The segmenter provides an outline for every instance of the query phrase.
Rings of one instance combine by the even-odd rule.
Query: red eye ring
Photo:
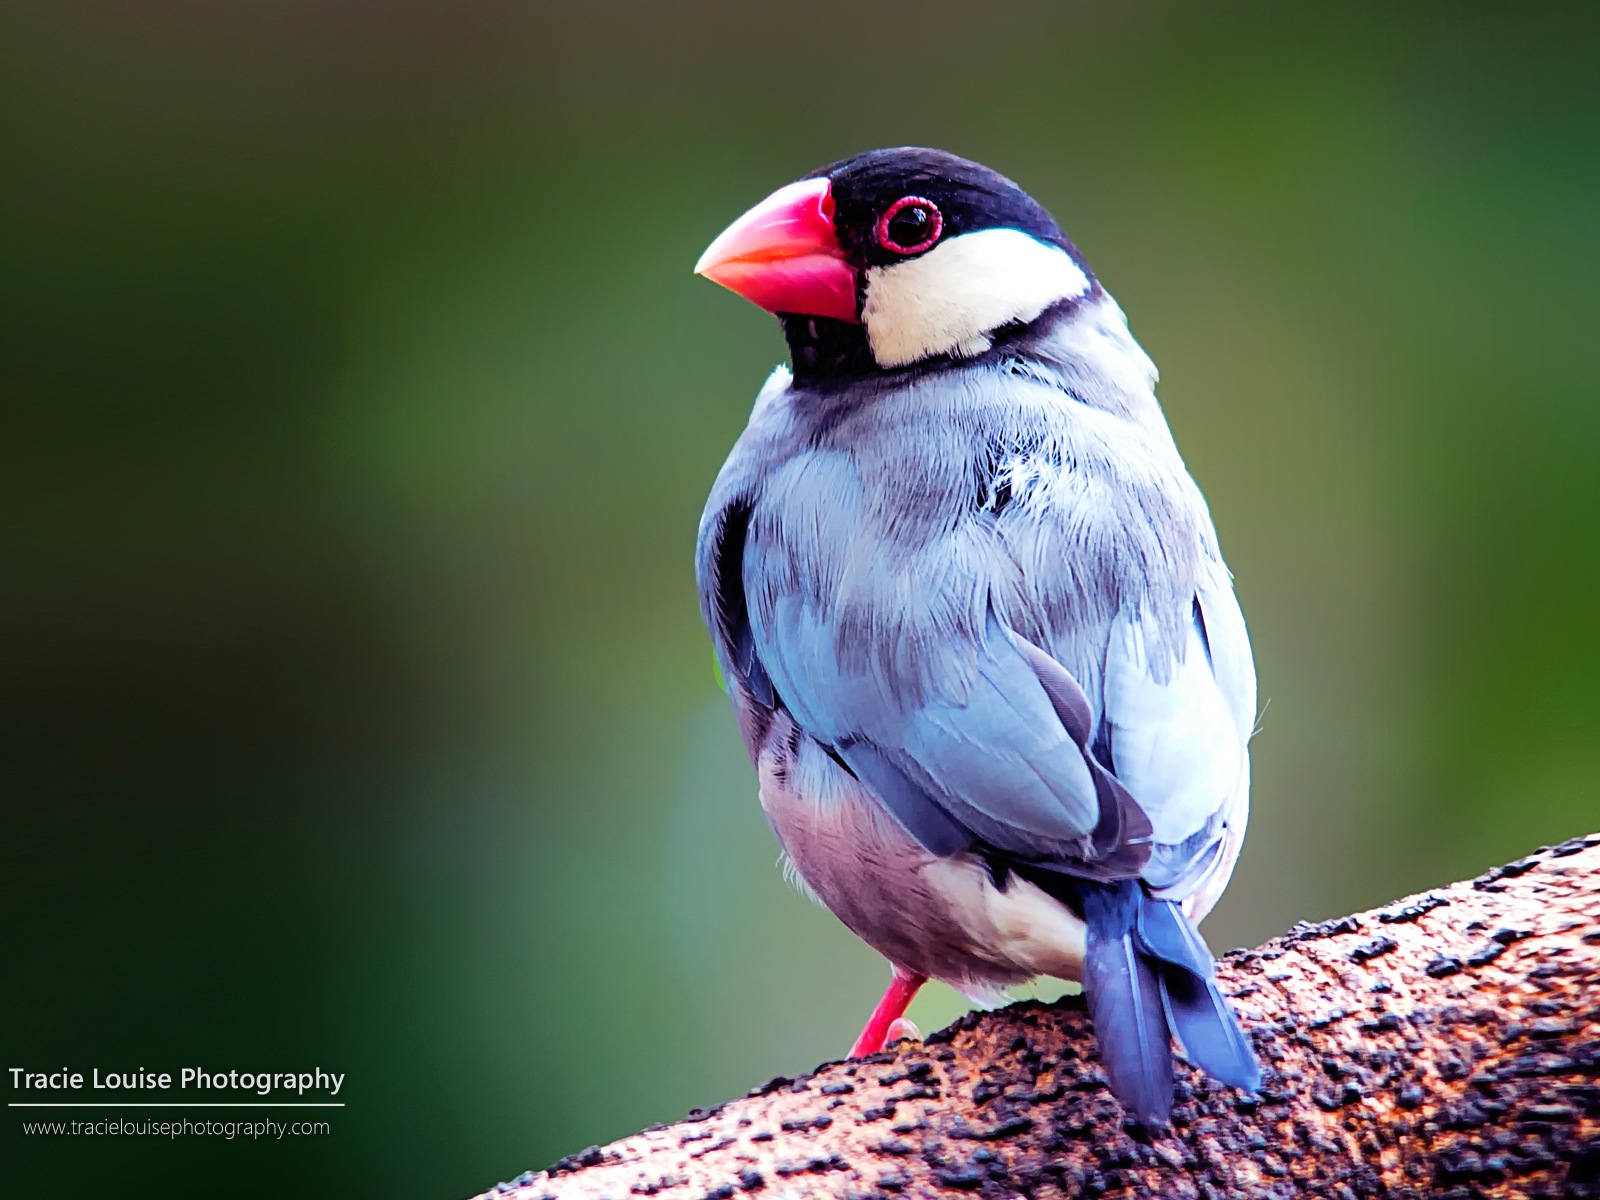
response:
[[[919,253],[929,248],[937,242],[942,233],[943,220],[939,208],[932,202],[920,196],[908,195],[897,200],[880,216],[875,227],[875,236],[880,246],[894,253],[905,255]],[[931,215],[931,227],[924,240],[912,245],[903,245],[894,240],[889,231],[889,224],[903,209],[919,205]]]

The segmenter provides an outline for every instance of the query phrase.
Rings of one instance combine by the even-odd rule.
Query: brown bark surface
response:
[[[1229,953],[1219,971],[1263,1062],[1265,1085],[1253,1098],[1216,1084],[1181,1063],[1172,1128],[1150,1136],[1129,1128],[1106,1090],[1081,999],[1022,1004],[967,1018],[919,1043],[904,1042],[870,1059],[827,1064],[800,1080],[775,1079],[741,1099],[571,1158],[483,1194],[487,1197],[706,1200],[790,1197],[1341,1197],[1600,1197],[1600,833],[1539,852],[1481,877],[1340,920],[1301,926],[1256,950]]]

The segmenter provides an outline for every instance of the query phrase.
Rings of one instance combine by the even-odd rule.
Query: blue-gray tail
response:
[[[1259,1086],[1260,1072],[1252,1050],[1228,1002],[1216,987],[1213,958],[1201,937],[1174,902],[1152,898],[1135,879],[1104,883],[1081,881],[1072,889],[1087,926],[1087,949],[1083,975],[1084,992],[1111,1090],[1131,1116],[1147,1125],[1165,1124],[1170,1114],[1174,1081],[1170,1040],[1175,1034],[1189,1059],[1219,1081],[1251,1092]]]

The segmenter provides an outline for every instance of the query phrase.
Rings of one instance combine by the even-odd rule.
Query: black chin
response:
[[[778,313],[790,351],[793,372],[796,380],[802,382],[833,377],[878,373],[880,369],[871,354],[864,325],[830,318],[802,314]]]

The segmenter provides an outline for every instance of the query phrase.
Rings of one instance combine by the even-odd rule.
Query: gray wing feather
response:
[[[852,772],[872,790],[896,819],[918,842],[935,855],[949,856],[970,848],[973,834],[874,746],[863,741],[841,745],[838,752]]]
[[[1115,772],[1150,818],[1157,844],[1144,878],[1168,897],[1181,898],[1193,892],[1218,867],[1230,848],[1229,833],[1242,825],[1248,807],[1248,742],[1255,714],[1255,678],[1245,626],[1221,563],[1208,562],[1194,602],[1194,613],[1180,656],[1152,653],[1148,625],[1139,613],[1123,613],[1114,624],[1107,652],[1105,683],[1105,719]]]
[[[1243,762],[1243,737],[1235,726],[1207,656],[1198,618],[1192,623],[1179,660],[1167,664],[1165,673],[1149,656],[1145,625],[1137,612],[1120,616],[1112,627],[1105,681],[1105,713],[1112,759],[1118,777],[1140,801],[1151,820],[1158,843],[1180,844],[1202,827],[1235,787]]]
[[[1080,853],[1101,818],[1095,784],[1078,745],[1069,736],[1038,679],[1007,634],[991,616],[982,641],[971,686],[959,700],[931,691],[919,701],[893,689],[867,658],[837,654],[835,625],[814,604],[790,592],[770,606],[752,605],[750,617],[756,648],[776,691],[795,718],[813,737],[835,748],[855,767],[849,747],[862,744],[973,834],[1001,849],[1036,857],[1054,847],[1063,853]],[[933,644],[924,652],[958,657],[972,647]]]
[[[1098,792],[1080,747],[1067,732],[1032,668],[991,614],[980,649],[977,676],[964,704],[937,697],[902,715],[882,736],[895,738],[912,765],[925,775],[955,816],[998,849],[1034,856],[1053,842],[1062,851],[1076,850],[1100,821]]]

